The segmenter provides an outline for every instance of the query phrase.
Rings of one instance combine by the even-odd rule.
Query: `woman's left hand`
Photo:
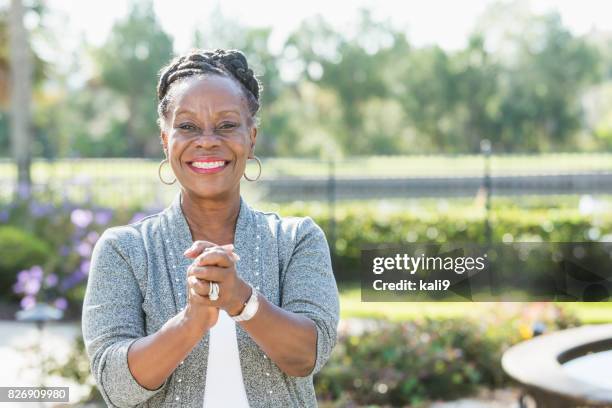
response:
[[[244,304],[251,295],[251,287],[239,277],[236,272],[235,263],[239,258],[233,251],[233,245],[216,246],[202,246],[202,250],[196,245],[195,249],[186,253],[185,256],[191,258],[195,258],[188,270],[189,279],[197,279],[194,285],[200,288],[199,293],[204,293],[208,294],[210,289],[210,282],[216,282],[219,286],[219,295],[218,299],[213,301],[209,299],[210,306],[214,306],[224,310],[231,316],[239,315],[243,308]]]

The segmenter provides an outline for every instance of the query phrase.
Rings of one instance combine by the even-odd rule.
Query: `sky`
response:
[[[224,16],[236,18],[240,23],[249,26],[269,26],[273,28],[271,43],[272,52],[279,49],[287,35],[305,18],[320,14],[329,22],[341,30],[350,30],[350,23],[355,21],[359,9],[364,6],[372,10],[376,20],[388,20],[397,27],[405,27],[410,42],[416,46],[437,44],[446,49],[458,49],[464,46],[468,35],[473,28],[476,20],[493,0],[472,0],[450,1],[434,0],[422,1],[356,0],[348,1],[312,0],[297,2],[281,2],[277,0],[230,0],[222,2],[215,0],[154,0],[154,8],[164,29],[174,37],[176,52],[183,52],[190,48],[194,28],[204,25],[211,10],[219,8]],[[67,48],[78,46],[77,39],[83,36],[94,45],[102,44],[106,38],[114,21],[125,16],[130,2],[123,0],[89,1],[75,0],[46,0],[48,7],[65,17],[55,22],[68,32],[63,38]],[[536,13],[553,9],[559,11],[565,25],[576,34],[582,34],[593,29],[612,32],[612,2],[601,0],[523,0]]]

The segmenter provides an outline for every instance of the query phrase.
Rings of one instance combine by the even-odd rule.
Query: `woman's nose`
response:
[[[219,145],[220,141],[219,136],[212,131],[202,131],[198,137],[196,139],[196,144],[201,146],[203,147],[207,147]]]

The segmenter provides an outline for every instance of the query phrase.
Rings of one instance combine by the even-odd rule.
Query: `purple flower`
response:
[[[78,244],[77,249],[78,254],[83,257],[88,257],[91,255],[92,249],[91,244],[87,242],[82,242]]]
[[[70,253],[70,247],[64,245],[60,247],[60,255],[63,257],[65,257],[69,255]]]
[[[43,269],[40,266],[36,265],[34,266],[32,266],[29,271],[31,277],[40,281],[42,280],[44,273]]]
[[[69,275],[69,276],[63,279],[60,284],[59,287],[61,291],[65,291],[69,289],[75,285],[74,280],[72,277],[72,275]]]
[[[19,283],[23,283],[28,279],[30,274],[29,270],[22,270],[17,274],[17,278]]]
[[[99,233],[95,231],[91,231],[87,234],[86,239],[92,245],[96,243],[99,237]]]
[[[132,218],[129,222],[129,224],[138,222],[139,221],[143,218],[147,216],[147,214],[142,212],[137,212]]]
[[[82,265],[74,272],[73,271],[73,275],[77,283],[81,282],[87,275],[87,273],[83,270]]]
[[[36,304],[36,298],[33,296],[26,296],[21,300],[20,304],[21,308],[25,310],[29,309],[35,306]]]
[[[83,274],[84,275],[88,275],[90,267],[90,261],[88,260],[83,260],[80,265],[80,270]]]
[[[8,221],[9,217],[9,212],[6,210],[1,210],[0,213],[0,221],[3,222],[4,222]]]
[[[73,287],[82,281],[83,279],[86,275],[81,269],[82,268],[79,268],[76,270],[65,279],[62,281],[60,285],[62,290],[67,290]]]
[[[24,270],[20,271],[17,275],[17,282],[13,285],[13,289],[14,293],[18,294],[23,293],[27,295],[36,295],[40,289],[43,277],[44,272],[40,266],[37,265],[32,267],[28,270]]]
[[[41,286],[41,282],[39,280],[33,279],[28,279],[23,286],[23,292],[27,295],[36,295],[39,291]]]
[[[53,287],[58,283],[58,279],[57,275],[52,273],[45,277],[45,285],[46,283],[47,287]]]
[[[52,208],[53,207],[47,204],[43,204],[36,201],[32,201],[29,206],[30,212],[34,217],[42,217],[46,215],[51,212]]]
[[[12,286],[13,290],[13,293],[18,294],[19,294],[23,293],[24,287],[24,282],[20,282],[18,281]]]
[[[23,293],[24,289],[24,287],[29,278],[29,270],[21,270],[17,275],[17,281],[13,286],[13,292],[17,294]]]
[[[91,223],[93,219],[93,215],[91,211],[87,210],[79,209],[74,209],[71,214],[71,222],[78,227],[85,228]]]
[[[62,297],[58,298],[54,301],[54,306],[59,309],[64,310],[66,310],[68,303],[66,299]]]
[[[106,225],[112,220],[113,214],[112,210],[100,210],[96,212],[95,217],[95,221],[98,225],[102,225],[102,226]]]

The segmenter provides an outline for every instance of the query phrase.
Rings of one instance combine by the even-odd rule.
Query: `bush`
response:
[[[472,317],[440,320],[425,318],[410,322],[376,321],[374,327],[360,333],[352,333],[348,330],[340,333],[337,345],[328,363],[315,378],[317,393],[320,399],[349,401],[357,406],[376,404],[395,406],[418,406],[432,400],[449,400],[473,394],[478,387],[494,388],[506,385],[509,380],[501,369],[501,356],[509,346],[533,335],[535,329],[556,330],[578,325],[577,319],[556,306],[548,304],[504,305],[480,311],[477,318]]]
[[[54,254],[48,244],[44,241],[32,234],[12,226],[4,226],[0,228],[0,296],[4,296],[8,297],[12,296],[12,286],[15,282],[17,273],[22,270],[27,269],[35,265],[45,265],[53,260]]]
[[[365,322],[361,320],[347,321],[339,333],[337,344],[329,361],[314,379],[317,396],[321,403],[333,401],[335,406],[426,406],[430,400],[450,400],[471,395],[480,387],[493,388],[508,385],[510,380],[501,369],[501,356],[507,348],[540,332],[548,332],[576,326],[580,323],[576,317],[559,307],[549,303],[484,303],[477,315],[450,319],[425,318],[408,322],[370,321],[374,325],[361,332],[350,325]],[[89,387],[88,401],[101,399],[89,370],[89,364],[82,339],[79,335],[75,340],[68,360],[60,363],[53,357],[49,357],[43,366],[47,375],[59,375]]]
[[[4,243],[0,235],[0,276],[3,280],[1,297],[8,297],[13,300],[16,294],[22,295],[21,307],[26,309],[40,302],[52,303],[57,307],[66,311],[65,317],[80,319],[81,306],[90,265],[90,256],[99,237],[105,229],[114,225],[122,225],[134,222],[150,213],[159,211],[159,208],[106,208],[94,205],[90,199],[79,205],[70,201],[65,196],[58,202],[51,191],[43,191],[30,198],[13,200],[0,210],[0,221],[6,222],[9,233],[3,236],[11,242]]]
[[[335,275],[339,283],[359,281],[360,249],[365,246],[384,243],[399,244],[418,242],[442,243],[447,242],[462,242],[485,243],[485,213],[481,209],[468,206],[439,210],[433,205],[423,208],[392,207],[388,205],[374,205],[366,203],[338,203],[333,230],[326,203],[297,203],[269,208],[284,215],[311,216],[325,230],[332,249]],[[58,278],[57,292],[72,309],[74,318],[78,318],[80,303],[82,299],[91,249],[104,229],[113,225],[123,225],[149,214],[160,211],[162,208],[101,208],[88,201],[79,206],[64,199],[62,203],[48,196],[17,205],[11,203],[0,211],[0,219],[15,227],[26,231],[48,244],[55,260],[44,272]],[[556,242],[588,241],[602,239],[612,240],[612,214],[597,216],[581,215],[577,210],[569,208],[516,208],[510,205],[492,209],[490,220],[493,243],[510,239],[516,241],[538,240]],[[14,275],[19,270],[3,271],[3,276],[9,279],[2,287],[7,289],[14,281]]]
[[[71,351],[66,362],[60,362],[53,356],[47,357],[43,366],[45,370],[45,375],[58,375],[64,378],[69,379],[83,386],[87,386],[88,394],[84,399],[86,401],[95,401],[102,402],[103,399],[97,387],[94,379],[92,375],[89,361],[86,352],[83,338],[79,335],[74,339]]]
[[[299,204],[280,206],[281,214],[301,216],[310,215],[325,230],[329,242],[333,247],[334,265],[337,281],[354,282],[359,281],[360,252],[363,247],[387,243],[397,245],[412,243],[443,243],[454,242],[485,243],[485,212],[471,208],[463,208],[459,210],[440,212],[434,209],[426,210],[390,210],[369,206],[343,206],[337,209],[333,234],[326,204]],[[595,241],[599,239],[612,240],[612,214],[600,217],[582,215],[575,210],[559,210],[500,208],[493,210],[490,217],[491,237],[492,243],[510,240],[515,242],[539,240],[543,242],[574,242]]]

